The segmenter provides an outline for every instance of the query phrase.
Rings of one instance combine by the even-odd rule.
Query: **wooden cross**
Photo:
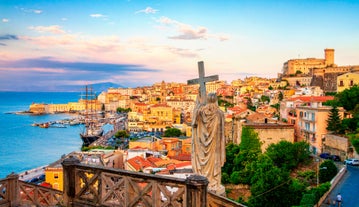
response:
[[[206,87],[205,83],[208,82],[219,80],[218,75],[216,75],[205,77],[204,65],[203,61],[199,61],[201,62],[198,62],[198,68],[199,78],[195,79],[188,80],[187,83],[189,85],[198,84],[200,85],[199,92],[200,99],[200,103],[206,104],[206,95],[207,95],[206,91]]]

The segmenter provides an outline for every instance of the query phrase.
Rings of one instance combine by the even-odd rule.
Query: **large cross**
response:
[[[199,90],[200,102],[204,104],[206,103],[206,87],[205,83],[208,82],[219,80],[218,75],[214,75],[205,77],[204,65],[203,61],[199,61],[201,62],[198,62],[198,68],[199,78],[195,79],[188,80],[187,83],[189,85],[198,84],[200,85]]]

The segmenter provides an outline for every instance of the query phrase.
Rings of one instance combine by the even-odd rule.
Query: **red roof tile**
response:
[[[333,100],[335,98],[332,96],[299,96],[301,97],[297,97],[289,98],[288,101],[294,101],[299,100],[305,102],[324,102],[329,100]]]

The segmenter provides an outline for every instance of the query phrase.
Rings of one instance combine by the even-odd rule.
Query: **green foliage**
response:
[[[290,170],[296,167],[297,165],[293,152],[294,152],[294,148],[292,143],[287,141],[280,141],[279,143],[275,144],[271,144],[267,149],[266,154],[272,159],[274,163],[277,167],[287,169],[285,170]]]
[[[297,70],[295,74],[295,75],[302,74],[302,71],[298,70]]]
[[[239,146],[241,151],[249,151],[253,150],[259,153],[261,152],[261,144],[258,137],[258,133],[255,132],[252,128],[245,126],[242,129],[241,142]]]
[[[132,111],[132,109],[130,108],[125,108],[119,107],[116,109],[117,113],[127,113]]]
[[[300,202],[300,206],[311,206],[311,207],[315,205],[316,201],[315,203],[316,199],[314,194],[310,193],[311,194],[303,194],[303,196]]]
[[[295,204],[299,204],[302,198],[302,193],[305,192],[306,189],[308,185],[306,184],[308,183],[304,183],[300,180],[296,179],[292,179],[292,181],[289,187],[289,189],[288,193],[290,197],[289,200],[291,200],[290,204],[292,205]]]
[[[247,108],[250,110],[255,111],[256,109],[256,108],[253,104],[251,98],[247,97],[244,99],[247,99]]]
[[[223,106],[227,108],[229,107],[233,107],[234,105],[234,104],[229,102],[226,100],[218,98],[218,104],[219,106]],[[228,98],[227,96],[226,98]],[[232,98],[233,100],[233,97]]]
[[[278,112],[280,108],[280,104],[279,103],[275,103],[277,104],[269,105],[274,108],[275,108]]]
[[[308,147],[309,147],[307,143],[303,142],[292,143],[287,141],[280,141],[279,143],[275,144],[271,144],[267,149],[266,154],[272,159],[274,163],[277,167],[286,169],[287,170],[291,170],[297,167],[299,163],[309,160],[309,153]]]
[[[339,115],[339,111],[336,105],[334,105],[331,110],[330,108],[329,116],[327,121],[327,125],[326,129],[329,131],[331,131],[336,134],[342,131],[342,129],[341,120]]]
[[[282,92],[280,91],[278,95],[279,102],[280,101],[282,101],[284,97]]]
[[[249,200],[250,206],[285,206],[291,206],[291,199],[282,199],[285,194],[286,198],[290,198],[289,194],[289,182],[290,184],[289,172],[281,169],[273,165],[272,160],[268,156],[264,155],[260,155],[257,161],[252,163],[252,168],[256,169],[253,174],[251,181],[251,196]]]
[[[334,100],[336,99],[332,100],[328,100],[322,103],[322,105],[329,106],[338,106],[339,104],[338,100]]]
[[[319,175],[319,181],[320,183],[324,183],[332,180],[332,178],[334,178],[338,172],[338,169],[332,160],[325,160],[324,162],[320,164]]]
[[[356,152],[359,153],[359,136],[357,135],[351,134],[349,135],[351,143],[354,147]]]
[[[339,102],[340,106],[343,106],[345,110],[350,111],[354,109],[359,102],[359,89],[358,85],[355,85],[349,89],[345,89],[345,90],[341,92],[336,95],[336,98]]]
[[[328,182],[322,184],[317,187],[311,189],[304,193],[300,203],[301,206],[314,206],[320,199],[330,188],[331,184]]]
[[[164,134],[164,137],[179,137],[181,134],[181,130],[180,130],[176,128],[169,128],[168,130],[167,128]]]
[[[271,85],[267,88],[270,90],[273,90],[273,87]]]
[[[304,185],[308,186],[312,184],[316,183],[316,176],[317,176],[315,171],[313,170],[308,170],[306,171],[299,171],[298,174],[297,179],[301,181]]]
[[[359,118],[358,118],[354,116],[354,118],[346,118],[342,120],[342,130],[346,130],[344,131],[351,133],[356,132],[359,127]]]
[[[89,146],[85,147],[87,146],[82,146],[81,151],[88,151],[94,149],[102,149],[113,150],[116,148],[109,146],[105,147],[101,146]]]
[[[338,92],[325,92],[325,96],[335,96],[337,93]]]
[[[227,173],[228,176],[231,175],[234,169],[234,160],[237,155],[238,155],[240,149],[238,144],[231,143],[226,146],[226,162],[225,162],[223,167],[222,168],[222,172]],[[223,178],[223,174],[222,175],[222,180]]]
[[[269,103],[270,101],[270,100],[269,96],[262,95],[260,99],[262,103],[267,103],[265,102]]]
[[[221,183],[226,184],[230,183],[230,177],[226,172],[222,172],[221,181]]]
[[[129,134],[124,130],[120,130],[116,132],[114,136],[116,137],[114,138],[128,138],[129,136]]]

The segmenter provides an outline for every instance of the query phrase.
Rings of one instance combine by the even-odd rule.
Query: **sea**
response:
[[[33,123],[41,123],[65,119],[74,117],[76,115],[66,114],[32,115],[26,114],[16,114],[16,112],[27,111],[32,103],[60,103],[77,102],[82,94],[75,92],[0,92],[0,179],[4,178],[11,173],[20,173],[35,168],[47,165],[61,158],[62,155],[75,151],[80,151],[82,142],[79,134],[84,130],[82,125],[73,126],[69,126],[65,128],[42,128],[32,126]]]

